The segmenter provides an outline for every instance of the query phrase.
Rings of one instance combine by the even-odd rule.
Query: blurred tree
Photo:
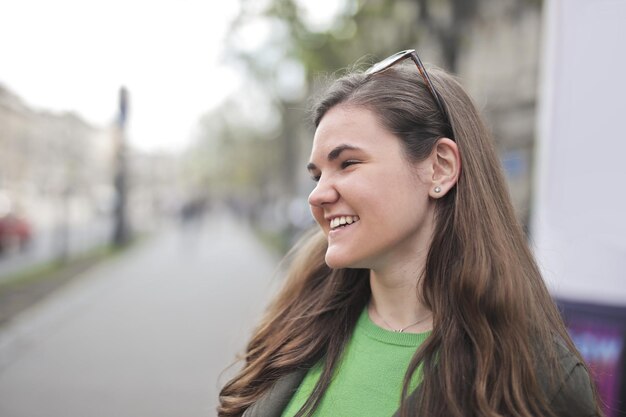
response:
[[[223,171],[221,178],[232,184],[258,186],[260,177],[265,181],[276,181],[279,187],[261,186],[286,194],[287,199],[303,194],[304,165],[312,133],[303,122],[307,115],[306,98],[314,95],[319,86],[316,82],[324,73],[348,70],[357,62],[357,67],[364,67],[401,49],[416,48],[428,50],[427,62],[433,62],[453,72],[459,72],[459,59],[468,49],[477,22],[491,19],[488,8],[499,8],[514,12],[529,4],[538,5],[540,0],[508,0],[499,3],[495,0],[341,0],[334,2],[315,3],[307,0],[241,0],[241,10],[227,39],[229,59],[240,68],[246,80],[262,93],[250,98],[246,86],[234,101],[256,101],[255,106],[273,109],[276,113],[277,127],[271,130],[271,140],[263,139],[263,132],[252,132],[244,119],[223,117],[219,128],[213,126],[205,130],[204,140],[219,141],[220,156],[231,155],[240,158],[249,153],[241,147],[255,150],[255,159],[244,161],[246,174]],[[233,110],[232,103],[218,110],[225,114]],[[256,144],[259,140],[262,145],[259,150]]]
[[[278,173],[272,168],[279,163],[275,145],[278,125],[276,121],[272,122],[269,115],[262,120],[253,120],[245,115],[248,111],[240,108],[246,101],[236,97],[221,106],[218,110],[204,116],[200,124],[199,135],[200,139],[188,151],[186,157],[186,177],[191,179],[194,188],[211,189],[212,193],[223,196],[227,194],[249,194],[267,191],[268,186],[278,181]],[[275,110],[265,110],[274,114],[278,112]]]
[[[315,81],[320,75],[360,62],[364,67],[385,56],[400,49],[414,47],[427,33],[435,33],[447,43],[446,66],[453,66],[462,28],[453,26],[450,11],[456,16],[469,19],[479,0],[455,1],[372,0],[368,1],[344,0],[336,2],[333,9],[323,10],[323,6],[300,0],[270,0],[263,2],[242,0],[240,14],[234,23],[227,41],[233,62],[241,69],[257,93],[252,98],[248,87],[203,121],[199,141],[190,153],[188,167],[200,181],[216,190],[216,184],[222,184],[233,193],[246,193],[251,196],[282,193],[287,200],[302,193],[300,180],[306,172],[298,166],[304,166],[310,131],[305,130],[306,100],[316,88]],[[254,107],[271,109],[277,119],[274,125],[268,128],[244,115],[243,106],[251,101],[255,101]]]

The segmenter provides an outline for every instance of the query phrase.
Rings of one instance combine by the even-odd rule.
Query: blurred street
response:
[[[277,258],[257,241],[251,231],[228,213],[215,211],[201,222],[172,227],[106,263],[98,266],[17,318],[0,331],[0,416],[5,417],[27,417],[169,416],[186,417],[215,415],[219,388],[235,370],[222,372],[241,351],[276,281]]]

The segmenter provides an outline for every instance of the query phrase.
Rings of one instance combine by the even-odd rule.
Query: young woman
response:
[[[547,290],[515,216],[492,141],[473,103],[459,84],[447,73],[433,68],[428,74],[413,50],[398,53],[367,71],[344,76],[331,85],[314,109],[315,135],[308,169],[317,185],[308,200],[320,230],[309,234],[291,253],[291,266],[284,285],[247,347],[244,369],[221,390],[219,416],[337,416],[466,416],[601,416],[586,367],[568,335],[557,310]]]

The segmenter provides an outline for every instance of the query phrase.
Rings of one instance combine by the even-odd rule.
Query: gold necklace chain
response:
[[[407,329],[421,323],[430,317],[431,313],[429,313],[424,317],[413,323],[404,327],[397,329],[393,326],[388,323],[378,312],[375,307],[374,304],[370,303],[371,306],[373,311],[382,321],[386,326],[394,332],[398,333],[402,333]]]

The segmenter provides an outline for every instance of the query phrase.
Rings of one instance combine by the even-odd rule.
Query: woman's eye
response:
[[[360,162],[356,160],[347,160],[343,162],[342,161],[341,168],[344,169],[352,165],[358,164]]]
[[[321,175],[312,175],[311,178],[314,182],[319,182]]]

